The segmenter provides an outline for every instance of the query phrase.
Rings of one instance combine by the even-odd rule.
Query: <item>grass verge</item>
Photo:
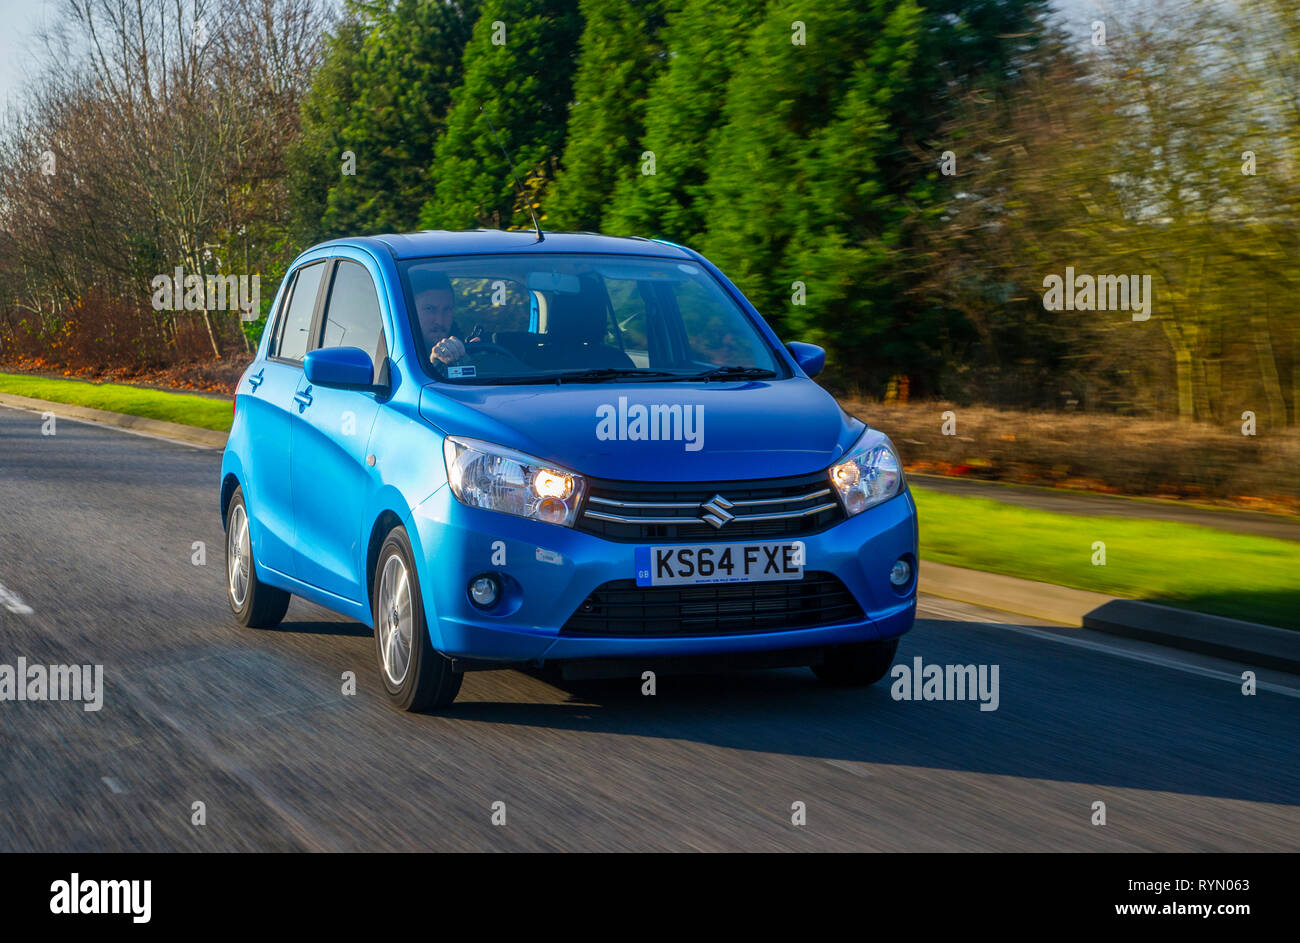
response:
[[[167,392],[111,383],[97,384],[73,380],[52,379],[15,374],[0,373],[0,392],[72,405],[81,406],[187,425],[223,432],[231,428],[231,402],[188,394]]]
[[[1068,515],[1018,507],[987,499],[948,495],[913,487],[920,520],[920,548],[922,559],[1163,604],[1300,631],[1300,543],[1251,535],[1239,535],[1189,524],[1114,517]],[[1093,565],[1095,541],[1105,546],[1105,565]]]

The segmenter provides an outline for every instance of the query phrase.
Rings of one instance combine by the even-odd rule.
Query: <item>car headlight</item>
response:
[[[548,523],[572,527],[585,490],[585,481],[581,476],[529,455],[476,439],[449,436],[444,441],[444,455],[450,488],[457,499],[466,505],[507,513]]]
[[[899,493],[903,478],[900,462],[888,437],[878,431],[868,428],[845,457],[828,470],[830,479],[848,515],[852,516]]]

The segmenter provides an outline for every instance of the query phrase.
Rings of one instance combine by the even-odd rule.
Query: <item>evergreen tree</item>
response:
[[[798,2],[775,2],[749,38],[745,55],[729,81],[723,126],[711,155],[704,211],[710,224],[702,248],[736,279],[763,313],[791,337],[820,342],[835,349],[840,367],[875,380],[922,364],[944,326],[943,315],[904,297],[913,266],[909,254],[913,232],[940,203],[945,186],[938,177],[934,135],[955,92],[977,80],[1004,83],[1019,36],[1031,34],[1038,2],[895,3],[878,0],[830,0],[813,10]],[[795,21],[803,22],[806,46],[793,42]],[[797,281],[804,284],[804,304],[793,303]]]
[[[330,191],[337,183],[340,172],[341,135],[350,105],[359,95],[353,79],[361,74],[361,50],[368,27],[358,5],[350,5],[334,32],[326,40],[322,62],[312,79],[312,84],[300,107],[300,132],[286,156],[291,223],[294,237],[306,245],[328,237],[323,222],[329,202]]]
[[[667,60],[661,37],[666,9],[680,0],[579,0],[584,23],[562,167],[544,204],[553,228],[600,231],[603,210],[618,180],[641,174],[641,138],[644,133],[646,99],[651,81]]]
[[[553,176],[552,168],[562,153],[581,25],[576,0],[487,0],[464,55],[464,83],[454,92],[446,133],[437,146],[430,174],[434,195],[424,204],[420,219],[425,228],[461,229],[484,225],[506,228],[532,226],[527,210],[517,196],[510,167],[489,130],[480,107],[495,126],[521,178],[528,178],[530,190],[539,193]]]
[[[305,216],[319,210],[317,236],[411,230],[417,225],[421,205],[432,195],[426,172],[443,129],[453,89],[461,83],[463,54],[478,9],[478,0],[430,3],[423,0],[382,0],[378,3],[357,4],[331,43],[324,65],[303,108],[304,128],[297,164]],[[345,166],[343,153],[350,151],[355,167]]]
[[[733,69],[745,54],[745,41],[767,0],[738,0],[722,7],[713,0],[679,0],[680,6],[669,11],[663,37],[668,62],[653,81],[645,107],[645,132],[637,150],[637,172],[620,177],[601,220],[605,232],[662,237],[685,243],[696,242],[706,225],[701,198],[710,170],[708,158],[720,129],[727,83]],[[640,173],[640,153],[649,150],[655,157],[655,174]]]

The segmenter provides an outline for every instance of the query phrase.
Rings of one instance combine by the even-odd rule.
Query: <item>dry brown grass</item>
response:
[[[1300,514],[1300,430],[1257,429],[1256,436],[1242,436],[1240,429],[1094,414],[1051,413],[959,406],[939,401],[900,404],[841,399],[844,409],[892,436],[908,470],[1144,496],[1186,499]],[[943,413],[951,409],[956,415],[956,435],[942,435]]]

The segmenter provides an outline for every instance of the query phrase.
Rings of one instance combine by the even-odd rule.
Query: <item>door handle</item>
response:
[[[296,392],[294,398],[299,405],[300,413],[312,404],[313,399],[310,386],[304,390]]]
[[[258,388],[264,380],[264,368],[249,377],[249,383],[251,388],[251,392],[256,393]]]

